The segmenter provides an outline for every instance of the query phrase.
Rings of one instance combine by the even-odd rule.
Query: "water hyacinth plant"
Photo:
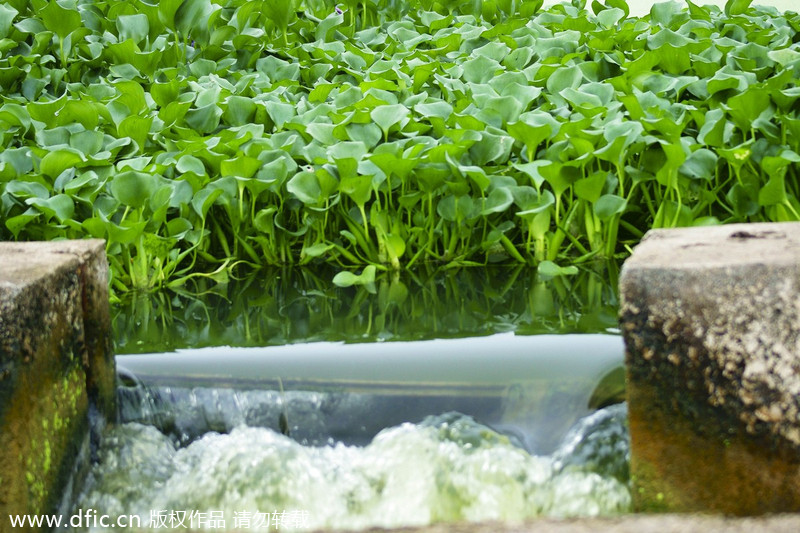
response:
[[[340,285],[367,283],[377,270],[410,269],[423,265],[543,264],[543,270],[569,275],[568,265],[622,254],[649,228],[800,218],[800,43],[800,14],[750,6],[750,0],[730,0],[725,9],[672,2],[656,4],[646,17],[631,17],[622,0],[574,2],[543,9],[541,0],[215,0],[6,0],[0,4],[0,239],[107,238],[114,291],[178,286],[200,276],[223,282],[237,268],[327,263],[346,273],[335,278]]]

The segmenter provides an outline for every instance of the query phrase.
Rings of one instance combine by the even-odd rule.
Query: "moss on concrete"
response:
[[[0,412],[0,516],[11,514],[44,514],[54,512],[61,504],[76,458],[84,445],[89,429],[89,404],[94,402],[102,414],[113,417],[114,397],[113,387],[114,371],[108,323],[108,302],[101,299],[107,278],[99,274],[105,267],[102,241],[85,241],[76,243],[0,243],[0,251],[5,261],[0,267]]]
[[[758,224],[707,229],[654,232],[644,240],[624,267],[620,282],[621,304],[621,328],[625,338],[631,439],[631,468],[635,481],[633,499],[637,511],[711,511],[741,515],[800,510],[800,314],[797,295],[800,288],[800,224]]]

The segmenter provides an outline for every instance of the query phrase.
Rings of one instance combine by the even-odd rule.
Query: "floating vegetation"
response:
[[[328,264],[342,273],[332,279],[339,285],[369,284],[378,270],[506,264],[536,265],[547,274],[570,274],[573,264],[622,254],[650,228],[746,221],[799,220],[800,103],[800,14],[750,7],[748,0],[731,0],[724,9],[671,2],[656,4],[646,17],[631,17],[624,1],[561,4],[542,10],[542,0],[350,0],[264,1],[226,0],[68,0],[56,2],[10,0],[0,4],[0,239],[107,238],[114,292],[181,286],[198,276],[225,282],[237,267]]]

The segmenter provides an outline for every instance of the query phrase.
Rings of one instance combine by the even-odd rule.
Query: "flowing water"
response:
[[[518,521],[542,515],[562,517],[621,513],[629,509],[627,450],[628,445],[624,404],[603,409],[577,423],[551,455],[531,455],[506,437],[464,415],[453,412],[429,417],[417,424],[404,424],[382,430],[367,446],[360,447],[334,443],[323,446],[305,446],[271,429],[240,426],[227,434],[209,433],[183,448],[152,426],[133,423],[120,425],[107,436],[101,449],[99,463],[77,508],[93,508],[110,515],[137,514],[145,525],[186,516],[186,525],[203,528],[200,521],[211,516],[223,517],[228,528],[242,527],[246,518],[249,529],[260,519],[263,531],[275,526],[262,518],[276,512],[302,521],[284,524],[284,531],[302,526],[309,528],[358,528],[372,526],[392,527],[446,521],[477,520]]]
[[[545,279],[522,269],[420,278],[380,278],[373,287],[332,288],[323,275],[282,273],[227,287],[204,297],[185,295],[120,307],[116,319],[118,350],[137,353],[120,356],[120,423],[105,435],[75,510],[94,509],[98,515],[137,515],[143,528],[171,529],[283,530],[413,525],[447,521],[488,520],[518,521],[541,515],[562,517],[612,514],[629,511],[627,418],[621,396],[622,345],[614,331],[616,296],[602,280],[608,273],[585,272],[570,278]],[[104,531],[90,527],[74,531]]]

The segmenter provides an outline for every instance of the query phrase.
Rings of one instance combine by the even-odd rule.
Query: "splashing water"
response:
[[[76,507],[110,515],[139,514],[142,526],[156,527],[154,511],[164,518],[169,512],[212,513],[225,519],[227,528],[242,527],[246,516],[248,529],[257,531],[255,517],[275,511],[302,512],[302,526],[310,528],[337,528],[394,527],[439,522],[492,520],[519,521],[540,515],[558,517],[607,515],[629,511],[630,499],[627,476],[628,446],[625,405],[615,405],[580,420],[551,456],[535,456],[512,444],[511,439],[456,412],[427,418],[420,424],[404,424],[383,430],[366,447],[348,446],[340,443],[323,446],[304,446],[270,429],[239,426],[228,434],[210,433],[182,448],[152,426],[130,423],[113,428],[103,442],[99,460]],[[275,530],[274,523],[261,521],[262,530]],[[185,525],[203,529],[202,524],[187,521]]]

